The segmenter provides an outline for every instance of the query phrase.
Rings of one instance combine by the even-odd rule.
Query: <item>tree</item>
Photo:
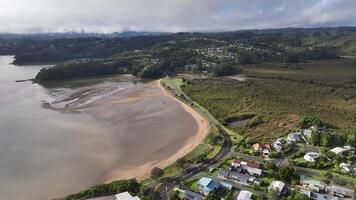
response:
[[[270,200],[280,200],[279,196],[277,191],[273,189],[270,189],[267,194],[267,199]]]
[[[294,169],[288,166],[284,165],[282,165],[279,169],[277,175],[278,179],[281,179],[285,181],[290,182],[294,176]]]
[[[152,169],[151,172],[151,177],[155,179],[163,175],[164,173],[164,171],[160,168],[156,167]]]
[[[318,146],[320,145],[320,134],[316,132],[317,133],[313,133],[311,136],[311,140],[310,140],[313,145]]]
[[[306,195],[299,192],[295,190],[292,190],[290,194],[287,199],[288,200],[309,200],[309,197]]]
[[[256,198],[256,200],[266,200],[266,198],[263,194],[259,194]]]
[[[333,142],[333,138],[332,134],[328,133],[329,132],[325,132],[322,134],[321,135],[320,145],[324,147],[330,147]]]
[[[321,121],[318,117],[312,116],[304,116],[300,121],[300,126],[301,124],[302,128],[305,128],[315,125],[319,126],[323,124],[322,123]]]
[[[175,191],[171,193],[170,196],[170,200],[180,200],[179,193],[178,191]]]

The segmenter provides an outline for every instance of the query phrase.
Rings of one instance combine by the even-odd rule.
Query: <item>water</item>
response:
[[[14,82],[18,80],[33,78],[42,67],[36,66],[14,66],[9,64],[12,60],[12,56],[0,56],[0,199],[22,200],[27,199],[51,199],[65,196],[70,193],[75,192],[102,181],[103,174],[117,162],[119,150],[111,141],[114,136],[109,128],[102,125],[88,115],[64,113],[42,108],[43,102],[52,102],[67,90],[72,90],[72,87],[62,87],[52,86],[46,88],[40,85],[29,82]],[[132,82],[117,82],[115,86],[129,87],[133,86]]]

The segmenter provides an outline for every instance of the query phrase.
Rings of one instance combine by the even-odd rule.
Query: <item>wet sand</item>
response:
[[[108,127],[114,129],[112,143],[118,147],[120,153],[118,161],[112,168],[105,173],[104,180],[109,182],[110,181],[121,179],[134,178],[141,180],[149,176],[151,170],[155,167],[163,168],[171,164],[191,151],[202,142],[209,132],[209,125],[207,121],[194,110],[181,102],[172,96],[160,85],[159,81],[154,81],[135,88],[126,89],[113,94],[111,96],[86,104],[77,104],[72,102],[64,108],[66,111],[75,112],[85,112]]]

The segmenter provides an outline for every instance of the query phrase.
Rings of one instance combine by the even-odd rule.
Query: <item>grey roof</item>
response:
[[[229,178],[234,179],[240,182],[247,183],[250,176],[251,175],[243,174],[244,173],[231,172],[229,176]]]
[[[203,197],[201,197],[203,196],[197,193],[186,190],[185,189],[183,196],[184,199],[191,200],[202,200]]]
[[[332,185],[329,189],[333,192],[344,195],[345,196],[353,197],[354,195],[354,190],[346,188],[340,186]]]
[[[222,167],[219,171],[219,176],[224,177],[226,177],[226,179],[229,175],[231,171],[230,169],[223,169]]]

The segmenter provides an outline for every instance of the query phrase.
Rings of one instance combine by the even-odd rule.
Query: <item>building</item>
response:
[[[231,181],[238,182],[239,184],[248,185],[251,183],[255,183],[255,177],[251,176],[248,174],[241,173],[239,172],[233,171],[230,169],[223,169],[223,168],[219,170],[218,177],[222,179],[230,180]]]
[[[237,200],[251,200],[252,196],[252,193],[250,191],[246,191],[242,190],[241,192],[240,190],[239,196],[238,194]]]
[[[272,182],[268,188],[268,190],[274,190],[276,191],[278,195],[280,195],[284,194],[286,190],[285,189],[285,183],[284,183],[280,181],[272,181]]]
[[[185,190],[183,194],[183,200],[202,200],[203,198],[203,196],[197,193],[186,190]]]
[[[280,138],[276,140],[273,144],[273,148],[278,152],[282,151],[282,150],[284,146],[287,142],[284,138]]]
[[[210,178],[204,177],[203,177],[198,181],[198,185],[201,193],[205,195],[207,195],[211,192],[214,191],[220,187],[220,184],[217,182],[216,182]]]
[[[326,190],[326,184],[322,182],[311,178],[303,175],[301,175],[300,178],[300,185],[307,190],[317,192],[325,192]]]
[[[257,143],[253,145],[253,148],[255,152],[260,152],[264,154],[265,155],[269,155],[269,154],[271,151],[271,146],[269,144],[265,144]]]
[[[258,163],[244,161],[238,160],[234,160],[232,163],[232,167],[236,169],[241,169],[242,171],[246,171],[248,173],[253,176],[261,176],[262,174],[262,169],[260,169],[260,164]]]
[[[309,162],[315,162],[320,156],[320,154],[316,152],[309,152],[305,154],[304,159]]]
[[[311,129],[307,129],[303,130],[303,135],[308,138],[311,138],[312,134],[313,133]]]
[[[233,187],[231,184],[224,182],[220,182],[220,186],[229,190],[231,190]]]
[[[236,172],[231,172],[229,176],[229,178],[235,181],[241,183],[239,184],[249,185],[250,183],[249,181],[251,177],[250,175]]]
[[[116,194],[115,196],[115,200],[140,200],[140,198],[136,196],[135,197],[131,196],[132,195],[128,192],[124,192],[122,193]]]
[[[310,199],[315,200],[338,200],[340,199],[329,194],[319,193],[311,192]]]
[[[343,172],[348,173],[355,170],[354,169],[351,165],[352,164],[342,163],[339,165]]]
[[[331,194],[336,197],[339,197],[347,199],[353,199],[354,197],[354,190],[353,190],[339,186],[333,185],[328,188]]]
[[[218,173],[218,177],[222,179],[229,179],[230,177],[230,175],[232,171],[229,169],[227,169],[221,168]]]
[[[340,147],[336,147],[330,150],[330,151],[337,155],[340,155],[348,151],[347,150],[347,149]]]
[[[302,136],[301,132],[292,132],[294,133],[290,133],[287,137],[288,142],[292,143],[294,142],[298,142],[302,141]]]

